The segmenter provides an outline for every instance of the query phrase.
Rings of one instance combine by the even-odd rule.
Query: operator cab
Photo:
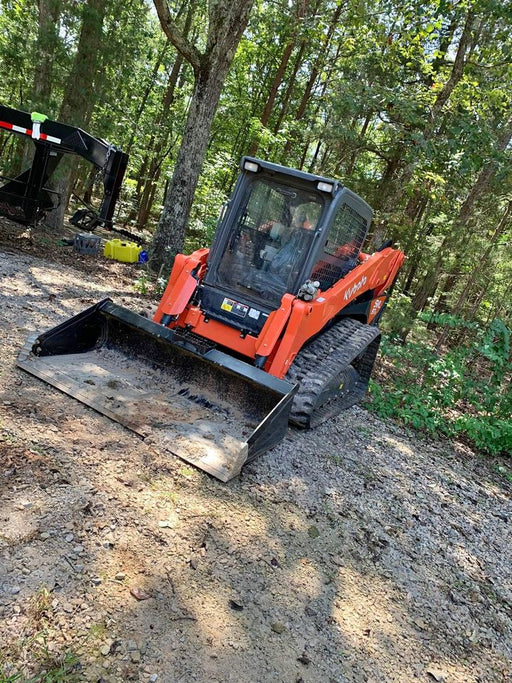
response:
[[[250,158],[243,158],[242,172],[227,210],[219,224],[211,250],[208,268],[201,289],[201,308],[207,317],[220,320],[241,330],[243,334],[258,334],[272,311],[279,307],[283,296],[288,293],[297,295],[307,279],[319,280],[321,289],[325,291],[354,267],[371,218],[371,208],[355,195],[335,181]],[[364,210],[358,212],[358,201]]]

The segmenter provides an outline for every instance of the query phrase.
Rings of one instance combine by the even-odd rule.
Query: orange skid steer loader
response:
[[[106,299],[25,344],[17,365],[135,431],[160,451],[169,451],[226,482],[238,474],[244,464],[278,443],[287,431],[288,421],[302,428],[312,428],[359,401],[365,393],[380,342],[378,321],[405,255],[385,244],[371,256],[360,252],[372,218],[371,208],[358,196],[338,182],[246,156],[232,198],[223,209],[211,248],[177,255],[167,287],[152,322]]]

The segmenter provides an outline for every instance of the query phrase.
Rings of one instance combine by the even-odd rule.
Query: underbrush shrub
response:
[[[481,415],[477,416],[469,415],[465,415],[457,418],[455,422],[455,427],[457,434],[463,437],[467,437],[478,449],[489,453],[493,455],[498,455],[502,453],[512,455],[512,423],[511,418],[505,419],[487,415]]]
[[[432,434],[459,438],[468,442],[480,450],[495,455],[504,453],[512,456],[512,437],[511,336],[510,331],[502,320],[495,320],[485,329],[471,323],[469,342],[441,353],[427,343],[405,342],[393,335],[384,335],[381,346],[381,360],[375,379],[371,381],[369,408],[383,418],[394,417],[415,428]]]

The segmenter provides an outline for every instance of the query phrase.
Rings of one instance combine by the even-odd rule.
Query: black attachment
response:
[[[47,119],[41,123],[33,122],[30,114],[16,109],[0,105],[0,130],[31,137],[36,148],[31,167],[15,178],[0,177],[5,182],[0,189],[0,214],[17,222],[34,225],[45,218],[47,214],[59,206],[60,196],[46,186],[50,178],[55,171],[64,154],[78,155],[103,171],[104,196],[97,217],[96,224],[111,229],[115,205],[118,198],[128,159],[128,155],[104,140],[97,138],[78,128]],[[40,138],[33,137],[35,126],[40,126]],[[95,226],[89,225],[90,230]]]
[[[138,433],[160,450],[171,452],[226,482],[237,475],[243,465],[280,441],[286,432],[291,405],[296,388],[294,384],[277,378],[209,346],[200,349],[193,339],[187,340],[181,335],[117,305],[106,299],[26,344],[18,360],[18,365],[24,369]]]

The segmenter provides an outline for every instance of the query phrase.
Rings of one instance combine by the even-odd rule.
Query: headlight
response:
[[[260,168],[258,164],[254,162],[250,161],[245,161],[243,166],[244,170],[252,172],[258,172]]]

